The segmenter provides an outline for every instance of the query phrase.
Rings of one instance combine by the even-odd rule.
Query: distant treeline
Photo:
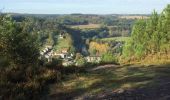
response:
[[[89,23],[98,24],[103,24],[111,26],[119,25],[123,23],[126,24],[130,24],[132,23],[134,19],[120,19],[120,16],[136,16],[134,15],[97,15],[83,14],[79,14],[57,15],[54,14],[54,15],[37,14],[33,15],[29,14],[28,15],[26,14],[12,14],[15,20],[21,20],[25,18],[26,17],[33,17],[37,18],[50,19],[54,21],[54,20],[58,22],[59,23],[61,23],[67,25],[84,25]],[[148,15],[137,15],[140,16],[150,16]]]

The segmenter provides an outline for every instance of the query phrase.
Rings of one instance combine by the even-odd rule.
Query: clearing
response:
[[[63,48],[67,48],[71,47],[69,42],[67,38],[63,38],[65,39],[58,39],[57,43],[58,44],[54,46],[55,51],[59,51],[58,52],[62,50]]]
[[[88,68],[86,68],[86,70],[87,71],[76,74],[70,74],[65,76],[65,80],[59,83],[53,84],[51,86],[49,95],[48,99],[51,100],[170,100],[170,64],[166,64],[164,65],[123,65],[125,66],[117,65],[106,65]]]
[[[128,15],[130,16],[119,16],[120,19],[148,19],[150,17],[146,16],[138,15],[132,15],[134,16],[130,15],[132,16]]]
[[[114,41],[112,40],[117,41],[121,41],[126,42],[131,38],[129,37],[112,37],[110,38],[104,38],[100,40],[105,41]]]
[[[101,25],[99,24],[90,24],[86,25],[72,25],[71,28],[78,29],[96,29],[101,27]]]

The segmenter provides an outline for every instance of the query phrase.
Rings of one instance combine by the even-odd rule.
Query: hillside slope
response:
[[[109,100],[137,100],[167,100],[170,96],[170,88],[169,83],[170,85],[170,78],[169,80],[170,74],[170,64],[165,64],[167,65],[151,65],[147,66],[141,65],[127,65],[123,66],[115,65],[105,65],[91,68],[87,68],[88,72],[80,73],[77,75],[73,74],[66,76],[64,81],[58,84],[55,84],[51,85],[51,90],[49,96],[49,100],[68,100],[66,99],[75,100],[104,100],[102,99]]]

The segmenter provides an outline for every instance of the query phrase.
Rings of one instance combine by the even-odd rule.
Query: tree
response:
[[[79,53],[77,53],[76,56],[75,61],[76,59],[76,65],[80,67],[84,66],[86,63],[86,61],[84,57]]]
[[[144,20],[140,20],[136,22],[133,28],[131,38],[132,36],[132,42],[130,42],[134,45],[131,45],[133,49],[134,53],[136,57],[140,57],[145,53],[145,49],[144,49],[145,47],[145,43],[143,42],[144,40],[144,35],[146,23]]]
[[[159,29],[160,39],[161,37],[160,42],[160,49],[165,52],[169,51],[167,50],[170,49],[170,27],[169,29],[170,25],[170,4],[167,5],[167,6],[163,11],[160,16],[159,20],[158,24],[159,22],[158,26],[159,24]]]
[[[126,58],[130,58],[133,54],[134,56],[134,53],[133,42],[131,38],[130,40],[126,42],[124,47],[123,48],[123,54]]]
[[[148,34],[146,38],[145,36],[145,41],[147,41],[149,45],[148,45],[147,49],[148,47],[149,52],[147,53],[153,53],[157,51],[159,46],[159,40],[158,27],[157,29],[159,17],[156,11],[154,10],[150,18],[148,19],[146,29],[146,33]]]
[[[107,63],[115,63],[116,61],[115,56],[110,52],[106,52],[108,53],[103,54],[101,60],[102,62]]]
[[[8,60],[12,63],[17,65],[19,64],[23,64],[25,65],[30,64],[35,65],[37,62],[39,54],[39,46],[37,42],[37,36],[35,34],[31,34],[24,31],[24,24],[19,24],[12,20],[13,19],[9,16],[2,16],[0,20],[0,51],[1,56],[7,57]]]
[[[163,11],[159,16],[156,11],[153,12],[149,19],[145,20],[144,19],[140,20],[137,21],[134,25],[132,31],[131,39],[130,42],[126,43],[126,44],[123,50],[123,55],[127,57],[135,56],[135,58],[141,58],[146,56],[151,53],[154,54],[159,52],[163,52],[167,54],[168,50],[170,50],[170,14],[170,3]]]
[[[107,52],[109,48],[109,47],[108,43],[100,43],[92,41],[91,43],[90,41],[89,48],[89,52],[92,54],[96,54],[97,52],[100,56],[101,55]]]

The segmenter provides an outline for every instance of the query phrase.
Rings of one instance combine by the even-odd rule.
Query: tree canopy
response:
[[[141,58],[146,56],[149,54],[154,54],[160,52],[168,53],[166,52],[170,50],[170,27],[170,5],[168,5],[163,11],[161,14],[159,14],[155,11],[153,11],[153,12],[149,19],[142,19],[137,21],[134,25],[132,30],[131,39],[125,46],[123,52],[124,56],[129,57],[134,56],[141,59]]]

